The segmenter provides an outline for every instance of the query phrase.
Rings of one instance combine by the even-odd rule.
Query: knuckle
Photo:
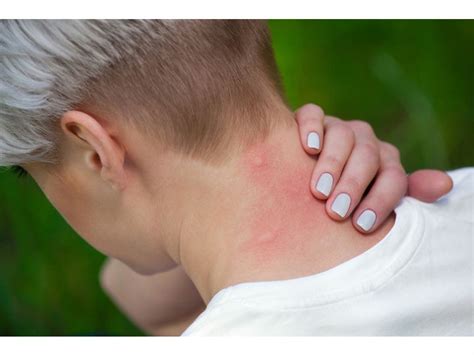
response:
[[[324,164],[330,167],[334,168],[342,166],[345,162],[342,158],[334,155],[327,155],[322,159],[324,162]]]
[[[354,176],[349,176],[344,179],[343,184],[346,188],[345,190],[353,192],[360,193],[364,190],[364,183],[358,178]]]
[[[369,201],[365,202],[372,210],[380,212],[384,210],[387,206],[388,205],[387,200],[382,194],[378,193],[371,196]]]
[[[326,122],[331,123],[333,124],[331,125],[337,124],[342,122],[344,121],[339,118],[334,116],[328,115],[326,115],[325,118]]]
[[[374,161],[379,162],[380,156],[380,152],[378,146],[375,144],[366,142],[364,143],[360,143],[357,147],[357,148],[366,159],[370,159],[371,163],[372,162]]]
[[[351,123],[354,129],[357,130],[369,133],[373,133],[373,129],[371,125],[368,122],[360,120],[352,120]]]
[[[397,164],[398,165],[394,165],[386,167],[383,172],[386,175],[393,179],[397,179],[406,178],[406,176],[400,166]]]
[[[397,147],[396,148],[393,144],[385,142],[382,142],[381,145],[383,150],[389,155],[399,160],[400,158],[400,153]]]
[[[395,186],[406,192],[406,190],[408,186],[408,180],[407,176],[404,171],[400,166],[392,166],[385,169],[384,168],[384,173],[386,177],[392,180],[393,186]]]
[[[354,141],[354,133],[353,131],[347,124],[343,123],[338,123],[333,126],[333,135],[337,135],[338,139],[346,141]]]

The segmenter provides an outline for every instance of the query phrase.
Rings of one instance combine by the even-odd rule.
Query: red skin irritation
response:
[[[247,220],[248,222],[250,238],[243,243],[240,250],[245,255],[256,258],[260,264],[268,264],[284,256],[304,253],[304,239],[301,234],[313,228],[316,224],[315,212],[318,203],[312,196],[309,185],[311,172],[308,168],[309,160],[307,164],[282,162],[278,155],[279,149],[267,144],[259,144],[248,149],[243,156],[241,167],[248,178],[251,186],[255,186],[256,192],[256,199]]]

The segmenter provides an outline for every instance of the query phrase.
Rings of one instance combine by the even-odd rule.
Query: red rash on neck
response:
[[[285,255],[304,255],[305,239],[302,234],[306,231],[306,235],[317,225],[316,210],[322,208],[320,203],[312,195],[310,189],[311,168],[315,162],[308,158],[290,161],[284,159],[278,146],[265,143],[252,146],[245,152],[241,161],[241,168],[248,179],[251,188],[255,188],[255,199],[247,217],[249,238],[241,246],[240,251],[257,259],[259,263],[268,264]]]

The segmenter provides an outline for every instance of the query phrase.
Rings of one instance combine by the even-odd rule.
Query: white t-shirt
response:
[[[183,334],[184,336],[197,335],[267,335],[278,336],[291,335],[300,336],[345,335],[474,335],[473,311],[474,307],[473,289],[474,285],[474,168],[466,168],[449,173],[454,181],[454,188],[447,196],[433,204],[428,204],[406,197],[396,209],[396,220],[392,229],[384,239],[362,254],[327,271],[310,276],[281,281],[243,283],[223,289],[214,296],[205,310]]]

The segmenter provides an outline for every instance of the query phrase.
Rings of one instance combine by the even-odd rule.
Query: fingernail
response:
[[[349,195],[345,193],[340,193],[336,198],[333,203],[331,209],[340,216],[344,218],[347,213],[350,205],[351,199]]]
[[[327,197],[331,191],[333,182],[333,178],[331,174],[327,173],[323,173],[320,177],[318,181],[315,189]]]
[[[361,214],[357,220],[357,225],[363,229],[363,230],[368,231],[372,228],[376,220],[376,213],[371,210],[367,209]]]
[[[309,148],[318,149],[320,148],[320,138],[317,132],[310,132],[307,137],[307,145]]]

